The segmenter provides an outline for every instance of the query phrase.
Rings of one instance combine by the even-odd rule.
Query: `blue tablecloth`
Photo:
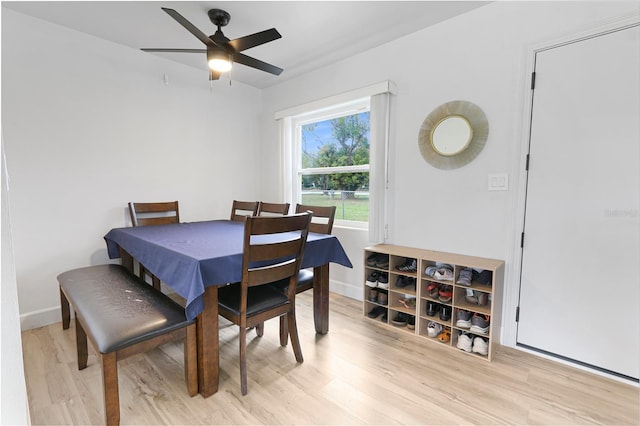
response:
[[[202,296],[207,286],[224,284],[241,281],[244,223],[226,220],[211,221],[152,226],[119,228],[113,229],[105,235],[109,258],[119,258],[119,246],[123,249],[152,273],[187,300],[186,314],[189,319],[195,318],[203,309]],[[301,268],[320,266],[329,263],[337,263],[347,267],[353,266],[336,236],[320,234],[309,233]]]

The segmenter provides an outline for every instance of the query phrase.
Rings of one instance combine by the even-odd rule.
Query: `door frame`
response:
[[[604,20],[596,24],[563,35],[527,45],[523,49],[523,74],[520,78],[523,91],[519,96],[521,104],[521,119],[519,125],[520,143],[514,154],[518,167],[513,180],[516,193],[513,199],[510,236],[511,248],[509,257],[512,263],[505,278],[509,285],[505,285],[504,292],[501,338],[501,344],[581,369],[629,383],[623,379],[556,357],[543,354],[537,351],[532,351],[516,345],[517,328],[516,313],[519,302],[522,261],[521,235],[524,230],[528,174],[526,170],[527,155],[529,151],[534,90],[531,90],[531,77],[535,67],[536,53],[635,26],[640,25],[640,16],[636,13],[629,13],[616,18]]]

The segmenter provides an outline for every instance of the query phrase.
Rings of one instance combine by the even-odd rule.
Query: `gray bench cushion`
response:
[[[85,323],[86,332],[93,337],[98,350],[103,354],[115,351],[185,326],[193,322],[186,319],[184,308],[166,296],[140,280],[120,265],[107,264],[66,271],[57,277],[61,287],[70,303],[75,309],[76,313]]]

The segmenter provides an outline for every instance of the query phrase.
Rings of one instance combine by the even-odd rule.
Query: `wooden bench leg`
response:
[[[68,329],[70,325],[70,309],[68,300],[61,287],[59,288],[60,294],[61,309],[62,321],[62,325],[64,330]]]
[[[152,279],[152,284],[155,290],[161,291],[161,282],[159,278],[154,275],[151,275]]]
[[[80,323],[76,313],[75,320],[76,341],[77,353],[77,357],[78,369],[81,370],[87,367],[88,354],[87,337],[85,331]]]
[[[196,325],[192,324],[186,328],[186,332],[184,344],[184,354],[185,376],[189,396],[195,396],[198,392],[198,382],[197,359],[197,338]]]
[[[117,357],[115,352],[111,352],[106,354],[100,354],[100,358],[102,375],[105,413],[105,425],[119,425],[120,421],[119,393],[118,384]]]

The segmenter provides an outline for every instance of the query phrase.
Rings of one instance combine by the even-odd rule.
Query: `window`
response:
[[[367,226],[369,219],[369,178],[370,124],[369,98],[310,112],[293,118],[292,152],[294,153],[293,199],[303,204],[328,206],[332,205],[336,206],[336,222],[353,226]]]
[[[395,92],[395,84],[389,80],[276,112],[274,117],[278,122],[281,143],[284,175],[282,181],[285,200],[291,203],[303,203],[313,205],[334,205],[338,208],[334,225],[368,229],[369,241],[373,243],[385,242],[387,232],[386,217],[387,207],[386,202],[389,183],[388,160],[392,96]]]

